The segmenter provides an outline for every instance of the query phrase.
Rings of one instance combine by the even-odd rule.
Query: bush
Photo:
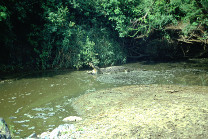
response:
[[[89,65],[88,64],[90,61],[96,65],[104,66],[108,65],[112,65],[125,62],[126,58],[124,53],[124,49],[120,45],[118,39],[117,34],[112,31],[106,27],[100,28],[98,24],[92,28],[88,25],[78,25],[74,22],[70,20],[70,16],[68,8],[62,6],[53,12],[49,10],[46,17],[48,21],[47,22],[42,30],[35,30],[35,32],[41,32],[37,34],[35,33],[30,34],[30,38],[38,38],[34,35],[39,35],[39,40],[30,39],[30,42],[35,46],[34,51],[38,57],[36,61],[36,65],[42,69],[55,68],[57,69],[62,68],[74,68],[79,69]],[[41,45],[36,45],[36,44],[41,42]]]

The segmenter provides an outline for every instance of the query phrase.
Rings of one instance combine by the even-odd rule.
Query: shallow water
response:
[[[62,119],[68,116],[77,115],[70,105],[70,101],[72,97],[76,97],[84,93],[117,86],[136,84],[168,84],[191,85],[208,86],[208,59],[194,59],[184,62],[165,63],[143,62],[125,64],[124,66],[136,69],[135,70],[127,73],[121,73],[95,76],[87,74],[86,71],[51,71],[39,73],[31,73],[13,80],[0,81],[0,117],[3,117],[10,126],[12,125],[16,137],[25,137],[34,132],[38,134],[54,128],[63,123]]]
[[[96,89],[112,87],[115,85],[110,84],[106,84],[98,83],[93,76],[89,75],[84,71],[60,71],[56,72],[50,71],[51,72],[39,73],[33,73],[16,80],[8,80],[0,83],[0,117],[3,117],[9,125],[13,125],[16,132],[16,136],[25,137],[29,135],[34,132],[39,133],[52,129],[62,123],[62,119],[68,116],[72,115],[76,115],[76,113],[69,104],[70,102],[70,98],[75,97],[83,93],[98,90]]]
[[[125,73],[125,72],[117,74],[113,74],[109,75],[109,74],[99,76],[97,79],[101,82],[109,83],[126,85],[129,84],[129,85],[134,84],[169,84],[188,85],[192,85],[207,86],[208,84],[208,60],[206,59],[193,59],[185,62],[163,63],[145,62],[143,62],[133,63],[124,65],[124,66],[135,69],[134,70],[134,71],[129,72]]]

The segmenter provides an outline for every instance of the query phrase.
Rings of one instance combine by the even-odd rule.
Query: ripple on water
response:
[[[12,121],[15,123],[20,123],[18,124],[29,122],[31,120],[22,120],[20,121]]]
[[[21,107],[17,109],[15,113],[19,113],[19,111],[24,107]]]
[[[53,108],[49,107],[47,108],[34,108],[31,110],[36,111],[53,111]]]

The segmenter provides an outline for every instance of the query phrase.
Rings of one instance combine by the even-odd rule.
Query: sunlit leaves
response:
[[[59,7],[57,12],[50,12],[48,16],[48,18],[50,21],[56,25],[63,26],[65,23],[67,18],[67,14],[69,14],[68,8],[67,7],[63,8],[65,7]]]
[[[0,5],[0,21],[5,20],[6,19],[8,15],[7,12],[7,8],[5,7]]]

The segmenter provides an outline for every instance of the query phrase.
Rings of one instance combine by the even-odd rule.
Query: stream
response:
[[[99,75],[91,75],[84,71],[75,71],[71,70],[57,71],[50,71],[31,73],[12,79],[4,80],[0,81],[0,117],[4,118],[10,127],[15,133],[16,138],[23,138],[28,136],[34,132],[38,134],[49,130],[50,131],[59,125],[65,123],[62,121],[65,117],[72,116],[76,116],[77,114],[70,105],[71,98],[73,98],[86,93],[102,89],[135,84],[173,84],[190,86],[194,85],[201,86],[208,86],[208,59],[191,59],[186,61],[163,63],[159,62],[145,61],[134,63],[125,64],[122,66],[135,69],[134,71],[120,73]]]

